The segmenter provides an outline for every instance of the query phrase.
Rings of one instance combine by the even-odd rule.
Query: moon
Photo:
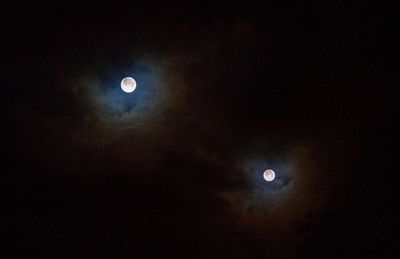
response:
[[[137,86],[135,79],[134,79],[131,77],[126,77],[122,79],[121,84],[121,88],[124,92],[128,93],[132,93],[136,88],[136,84]]]
[[[263,176],[264,179],[269,182],[273,181],[275,178],[275,172],[273,170],[269,169],[268,169],[264,171]]]

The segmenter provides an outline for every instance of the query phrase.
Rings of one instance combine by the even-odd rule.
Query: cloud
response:
[[[149,58],[130,58],[122,64],[117,64],[113,66],[105,65],[100,66],[96,69],[92,69],[84,78],[80,83],[80,87],[86,88],[87,100],[92,108],[95,117],[104,124],[113,128],[140,128],[153,119],[161,114],[169,103],[168,100],[170,94],[168,86],[168,82],[165,78],[165,68],[158,60]],[[137,88],[132,94],[127,94],[120,89],[120,80],[128,75],[134,77],[137,82]]]

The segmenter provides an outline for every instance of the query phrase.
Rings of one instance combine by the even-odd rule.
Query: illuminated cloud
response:
[[[81,82],[81,87],[85,88],[87,95],[87,101],[97,119],[106,125],[115,128],[139,128],[143,127],[151,121],[158,118],[165,109],[168,103],[167,101],[170,96],[166,74],[165,67],[156,60],[146,59],[139,59],[135,60],[129,60],[122,65],[118,64],[104,65],[90,71]],[[121,90],[120,83],[122,79],[127,76],[135,78],[137,85],[136,90],[132,93],[126,93]]]
[[[271,206],[284,199],[288,194],[292,185],[295,174],[295,170],[292,164],[287,158],[279,156],[279,157],[268,155],[264,156],[260,155],[252,158],[248,158],[244,160],[240,167],[244,174],[244,181],[246,182],[247,190],[242,197],[243,206],[252,211],[265,210],[271,208]],[[271,169],[275,171],[276,175],[274,181],[268,182],[263,179],[263,174],[266,169]]]

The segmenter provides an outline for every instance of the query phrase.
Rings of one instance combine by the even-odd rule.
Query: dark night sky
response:
[[[20,1],[6,1],[1,12],[2,54],[2,158],[0,202],[0,258],[178,258],[396,258],[400,256],[398,225],[398,146],[396,92],[400,82],[400,22],[395,8],[337,1],[315,4],[250,1],[246,3],[126,2],[82,4],[57,1],[27,5]],[[120,78],[130,70],[138,82],[138,89],[129,97],[118,91]],[[269,184],[261,180],[259,172],[269,167],[277,171],[278,179]]]

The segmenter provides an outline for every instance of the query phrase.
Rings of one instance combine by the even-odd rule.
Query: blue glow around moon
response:
[[[290,192],[294,177],[294,168],[290,161],[283,157],[265,156],[267,157],[259,156],[255,156],[255,157],[247,159],[242,164],[241,169],[244,173],[244,179],[247,184],[246,192],[241,192],[240,199],[243,205],[247,210],[254,211],[264,211],[269,209],[277,203],[285,199]],[[266,169],[272,169],[275,173],[275,177],[273,181],[266,181],[263,176]]]
[[[96,114],[100,120],[113,126],[125,128],[137,128],[141,127],[159,114],[165,107],[168,96],[168,92],[163,70],[154,63],[147,61],[141,61],[139,62],[133,62],[129,65],[121,66],[105,66],[91,73],[89,81],[85,83],[89,88],[89,99]],[[133,93],[129,94],[121,90],[120,84],[122,79],[128,76],[133,77],[137,83],[137,87]]]
[[[293,177],[293,168],[285,161],[279,160],[268,159],[264,160],[257,160],[249,161],[245,168],[246,174],[254,192],[258,192],[263,193],[267,196],[278,192],[283,191],[287,188]],[[266,169],[270,169],[274,170],[275,174],[275,180],[268,182],[263,178],[263,174]]]

